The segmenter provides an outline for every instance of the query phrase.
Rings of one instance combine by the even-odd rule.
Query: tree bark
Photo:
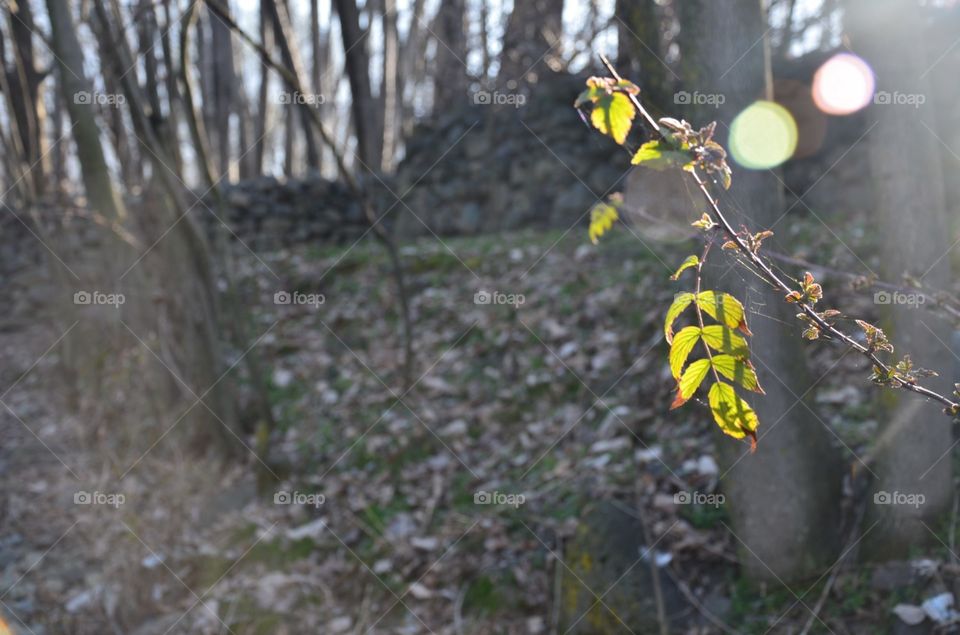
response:
[[[618,70],[625,76],[629,76],[643,91],[645,103],[649,104],[658,112],[669,112],[673,104],[672,95],[671,74],[664,61],[667,57],[662,35],[663,8],[654,0],[618,0],[615,9],[618,20]]]
[[[794,319],[782,295],[750,282],[735,283],[730,275],[707,281],[742,298],[747,309],[762,305],[769,318],[751,314],[753,360],[766,395],[751,400],[760,419],[759,449],[754,455],[725,436],[718,440],[723,467],[721,485],[729,500],[732,526],[747,579],[758,581],[792,581],[817,573],[832,564],[839,542],[840,466],[838,456],[830,444],[831,434],[804,398],[813,386],[805,370],[798,330],[784,331],[783,323]],[[725,104],[720,109],[673,110],[673,116],[682,117],[699,126],[718,118],[718,141],[728,147],[727,130],[734,116],[756,99],[770,94],[769,61],[760,45],[743,54],[743,49],[763,36],[766,25],[759,0],[734,0],[720,4],[711,0],[691,0],[681,4],[680,46],[685,90],[725,94]],[[758,231],[774,223],[784,206],[776,178],[769,173],[738,168],[734,163],[733,187],[721,197],[735,227],[743,223]]]
[[[359,14],[355,0],[335,0],[346,57],[345,65],[353,99],[351,105],[355,132],[360,160],[371,170],[377,169],[381,161],[379,144],[374,133],[376,129],[376,115],[371,90],[369,75],[369,60],[366,43],[360,41],[364,36],[359,25]]]
[[[522,2],[516,2],[508,20],[503,39],[498,78],[498,84],[509,89],[506,82],[513,81],[519,83],[535,83],[541,75],[549,70],[551,61],[559,57],[562,32],[563,0],[527,0]]]
[[[465,64],[467,55],[466,43],[467,39],[465,4],[465,0],[442,0],[436,18],[436,28],[435,33],[436,45],[434,79],[434,109],[446,109],[453,105],[467,103],[469,81]]]
[[[264,4],[269,12],[274,30],[274,39],[280,51],[283,63],[298,77],[303,77],[303,66],[294,44],[293,33],[286,4],[281,0],[263,0]],[[308,165],[317,163],[317,145],[310,123],[308,114],[304,109],[314,108],[313,100],[308,99],[297,104],[291,100],[290,107],[294,109],[291,117],[285,119],[285,172],[290,175],[293,171],[294,131],[295,122],[300,124],[303,133]]]
[[[876,193],[874,207],[883,246],[881,278],[895,281],[908,273],[937,288],[948,287],[950,243],[938,141],[924,124],[917,107],[894,103],[871,105],[870,113],[877,123],[867,136],[870,169]],[[904,558],[918,546],[937,543],[937,539],[924,525],[935,526],[940,515],[950,509],[953,493],[951,456],[943,452],[952,445],[951,424],[936,405],[890,391],[882,395],[888,417],[875,449],[878,499],[869,499],[867,522],[880,521],[864,542],[864,555],[876,559]],[[915,4],[898,0],[849,1],[847,5],[846,26],[854,51],[868,62],[876,74],[878,95],[931,95],[931,87],[923,76],[928,63],[924,54],[924,30]],[[931,313],[922,313],[909,307],[890,305],[882,323],[900,358],[906,354],[925,368],[950,369],[953,361],[949,348],[940,342],[950,342],[950,330]],[[923,495],[923,505],[883,504],[882,492]],[[943,378],[938,387],[949,391],[949,378]]]
[[[49,161],[42,160],[45,154],[45,142],[43,134],[43,126],[45,119],[45,107],[38,90],[46,74],[37,68],[32,37],[36,29],[31,8],[27,1],[7,4],[8,23],[12,37],[13,69],[3,69],[7,76],[8,104],[14,115],[19,142],[22,147],[25,168],[30,168],[26,180],[34,197],[41,196],[45,189],[46,175],[49,171]]]
[[[384,0],[383,30],[384,36],[383,71],[381,94],[381,99],[383,106],[383,147],[381,168],[383,172],[388,173],[393,169],[395,153],[399,144],[398,132],[399,116],[398,100],[400,91],[399,63],[398,59],[399,49],[399,36],[397,22],[397,13],[396,0]]]

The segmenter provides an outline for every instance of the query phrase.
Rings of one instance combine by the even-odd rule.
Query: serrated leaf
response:
[[[598,244],[598,239],[608,231],[619,218],[616,207],[606,202],[598,202],[591,210],[591,217],[588,232],[590,240],[594,244]]]
[[[669,363],[674,379],[680,379],[682,367],[693,348],[700,339],[701,331],[699,327],[695,326],[689,326],[680,330],[673,339],[669,353]]]
[[[591,116],[591,120],[595,128],[604,134],[609,134],[620,146],[624,143],[631,128],[636,113],[629,99],[625,94],[617,92],[612,94],[605,94],[596,101]]]
[[[710,367],[710,360],[705,358],[692,362],[684,371],[679,381],[676,396],[670,408],[673,409],[678,408],[688,401],[696,391],[709,371]]]
[[[741,398],[737,395],[733,386],[724,382],[717,382],[712,385],[708,394],[708,401],[716,422],[723,432],[732,437],[739,439],[749,435],[755,447],[756,440],[755,432],[759,423],[757,416],[751,407]]]
[[[690,162],[691,158],[685,153],[680,151],[661,140],[652,140],[643,144],[634,155],[631,161],[632,165],[640,165],[658,170],[663,170],[675,167],[681,167]]]
[[[691,267],[697,266],[699,263],[699,258],[695,255],[691,255],[687,257],[676,271],[669,279],[675,281],[678,279],[682,272]]]
[[[664,331],[667,342],[671,343],[673,339],[673,324],[679,316],[694,300],[694,294],[687,292],[677,294],[666,315],[664,327]]]
[[[755,370],[748,361],[742,360],[726,354],[721,354],[712,356],[712,364],[714,369],[727,378],[736,383],[738,383],[746,389],[762,394],[765,394],[759,383]]]
[[[752,335],[746,323],[744,306],[733,296],[726,293],[716,293],[712,291],[702,291],[697,298],[697,304],[701,310],[715,320],[723,323],[731,328],[737,328],[747,335]]]
[[[739,358],[746,358],[749,354],[749,349],[746,340],[727,326],[718,324],[706,326],[702,331],[702,336],[707,345],[719,352],[732,355]]]

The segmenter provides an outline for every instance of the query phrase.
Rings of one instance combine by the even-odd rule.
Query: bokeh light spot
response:
[[[760,100],[753,103],[736,116],[731,125],[729,146],[732,155],[738,164],[749,169],[765,169],[774,167],[789,159],[796,149],[798,138],[797,125],[789,111],[779,104],[769,101]]]
[[[841,53],[832,57],[817,69],[813,79],[812,96],[818,108],[829,115],[848,115],[865,107],[872,99],[875,87],[874,74],[867,63],[855,55],[847,53]]]

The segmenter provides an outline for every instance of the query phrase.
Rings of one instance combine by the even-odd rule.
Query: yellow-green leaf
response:
[[[676,271],[670,278],[672,280],[677,280],[683,271],[691,267],[697,266],[699,263],[699,258],[695,255],[689,255],[684,261]]]
[[[688,365],[679,381],[676,396],[671,406],[671,410],[677,408],[683,405],[695,392],[706,376],[710,368],[710,360],[705,358],[694,361]]]
[[[596,102],[605,93],[604,89],[598,86],[591,86],[580,94],[575,102],[574,107],[577,109],[588,102]]]
[[[716,422],[724,433],[738,439],[750,435],[754,448],[756,441],[755,432],[759,423],[757,416],[751,407],[741,398],[737,395],[732,385],[722,382],[712,384],[708,394],[708,401]]]
[[[707,326],[702,330],[702,336],[707,345],[719,352],[729,354],[735,357],[741,358],[745,358],[750,354],[746,340],[727,326],[718,324]]]
[[[673,339],[673,324],[682,312],[693,302],[694,294],[688,292],[684,292],[676,295],[666,315],[664,327],[664,331],[667,342],[671,343]]]
[[[658,170],[664,170],[670,168],[683,166],[691,160],[687,154],[677,150],[669,144],[661,140],[652,140],[641,145],[631,160],[632,165],[640,165]]]
[[[624,93],[616,92],[612,94],[605,94],[596,101],[591,114],[591,120],[595,128],[602,133],[610,136],[619,144],[624,144],[632,125],[632,121],[636,114],[635,110],[628,97]]]
[[[702,291],[697,298],[697,303],[700,309],[714,319],[731,328],[738,328],[747,335],[751,335],[745,320],[745,311],[743,305],[732,295],[725,293],[716,293],[712,291]]]
[[[681,375],[681,370],[686,360],[696,343],[699,341],[701,333],[700,328],[695,326],[689,326],[680,330],[675,336],[672,343],[669,354],[669,362],[672,373],[675,379],[679,379]]]
[[[712,362],[714,367],[718,372],[736,383],[738,383],[747,389],[764,395],[764,390],[760,387],[755,370],[748,361],[738,359],[730,355],[724,354],[713,355]]]
[[[619,218],[617,210],[615,206],[605,202],[598,202],[591,210],[591,217],[588,232],[590,239],[593,244],[597,244],[599,238],[607,232]]]

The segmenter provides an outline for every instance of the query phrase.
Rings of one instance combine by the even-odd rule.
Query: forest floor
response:
[[[63,329],[31,316],[30,302],[15,302],[0,329],[0,433],[4,440],[0,454],[0,604],[15,628],[31,633],[235,633],[563,633],[572,619],[564,589],[573,571],[590,570],[583,560],[567,561],[600,501],[611,501],[648,535],[654,549],[624,553],[616,563],[626,578],[657,569],[674,632],[798,632],[808,620],[827,579],[792,589],[776,584],[756,590],[738,575],[736,548],[724,505],[675,503],[676,492],[715,493],[723,474],[714,457],[716,443],[737,443],[717,435],[706,408],[694,404],[669,412],[673,381],[667,368],[661,316],[678,288],[667,277],[693,244],[654,245],[654,254],[628,232],[616,231],[595,248],[578,229],[570,234],[530,232],[507,236],[418,241],[402,248],[415,322],[416,382],[403,388],[396,300],[383,253],[369,241],[350,249],[301,247],[242,259],[239,273],[248,297],[255,299],[257,347],[269,369],[270,398],[277,425],[268,455],[228,469],[186,458],[150,460],[127,472],[84,434],[85,422],[51,395]],[[810,632],[858,633],[887,631],[897,602],[922,602],[941,581],[939,574],[918,577],[917,561],[879,568],[859,565],[839,569]],[[852,463],[876,433],[875,400],[862,363],[828,346],[807,346],[815,376],[835,367],[819,384],[813,399]],[[614,604],[617,595],[574,576],[600,599],[595,629],[633,608]],[[323,295],[323,304],[273,304],[276,291]],[[950,560],[947,548],[924,554],[927,571]],[[75,504],[79,491],[100,495],[99,504]],[[853,257],[842,253],[830,259],[834,267],[853,266]],[[822,254],[812,230],[797,241]],[[873,311],[871,292],[863,291],[858,310]],[[11,298],[36,282],[14,280]],[[617,623],[608,632],[651,632]]]

